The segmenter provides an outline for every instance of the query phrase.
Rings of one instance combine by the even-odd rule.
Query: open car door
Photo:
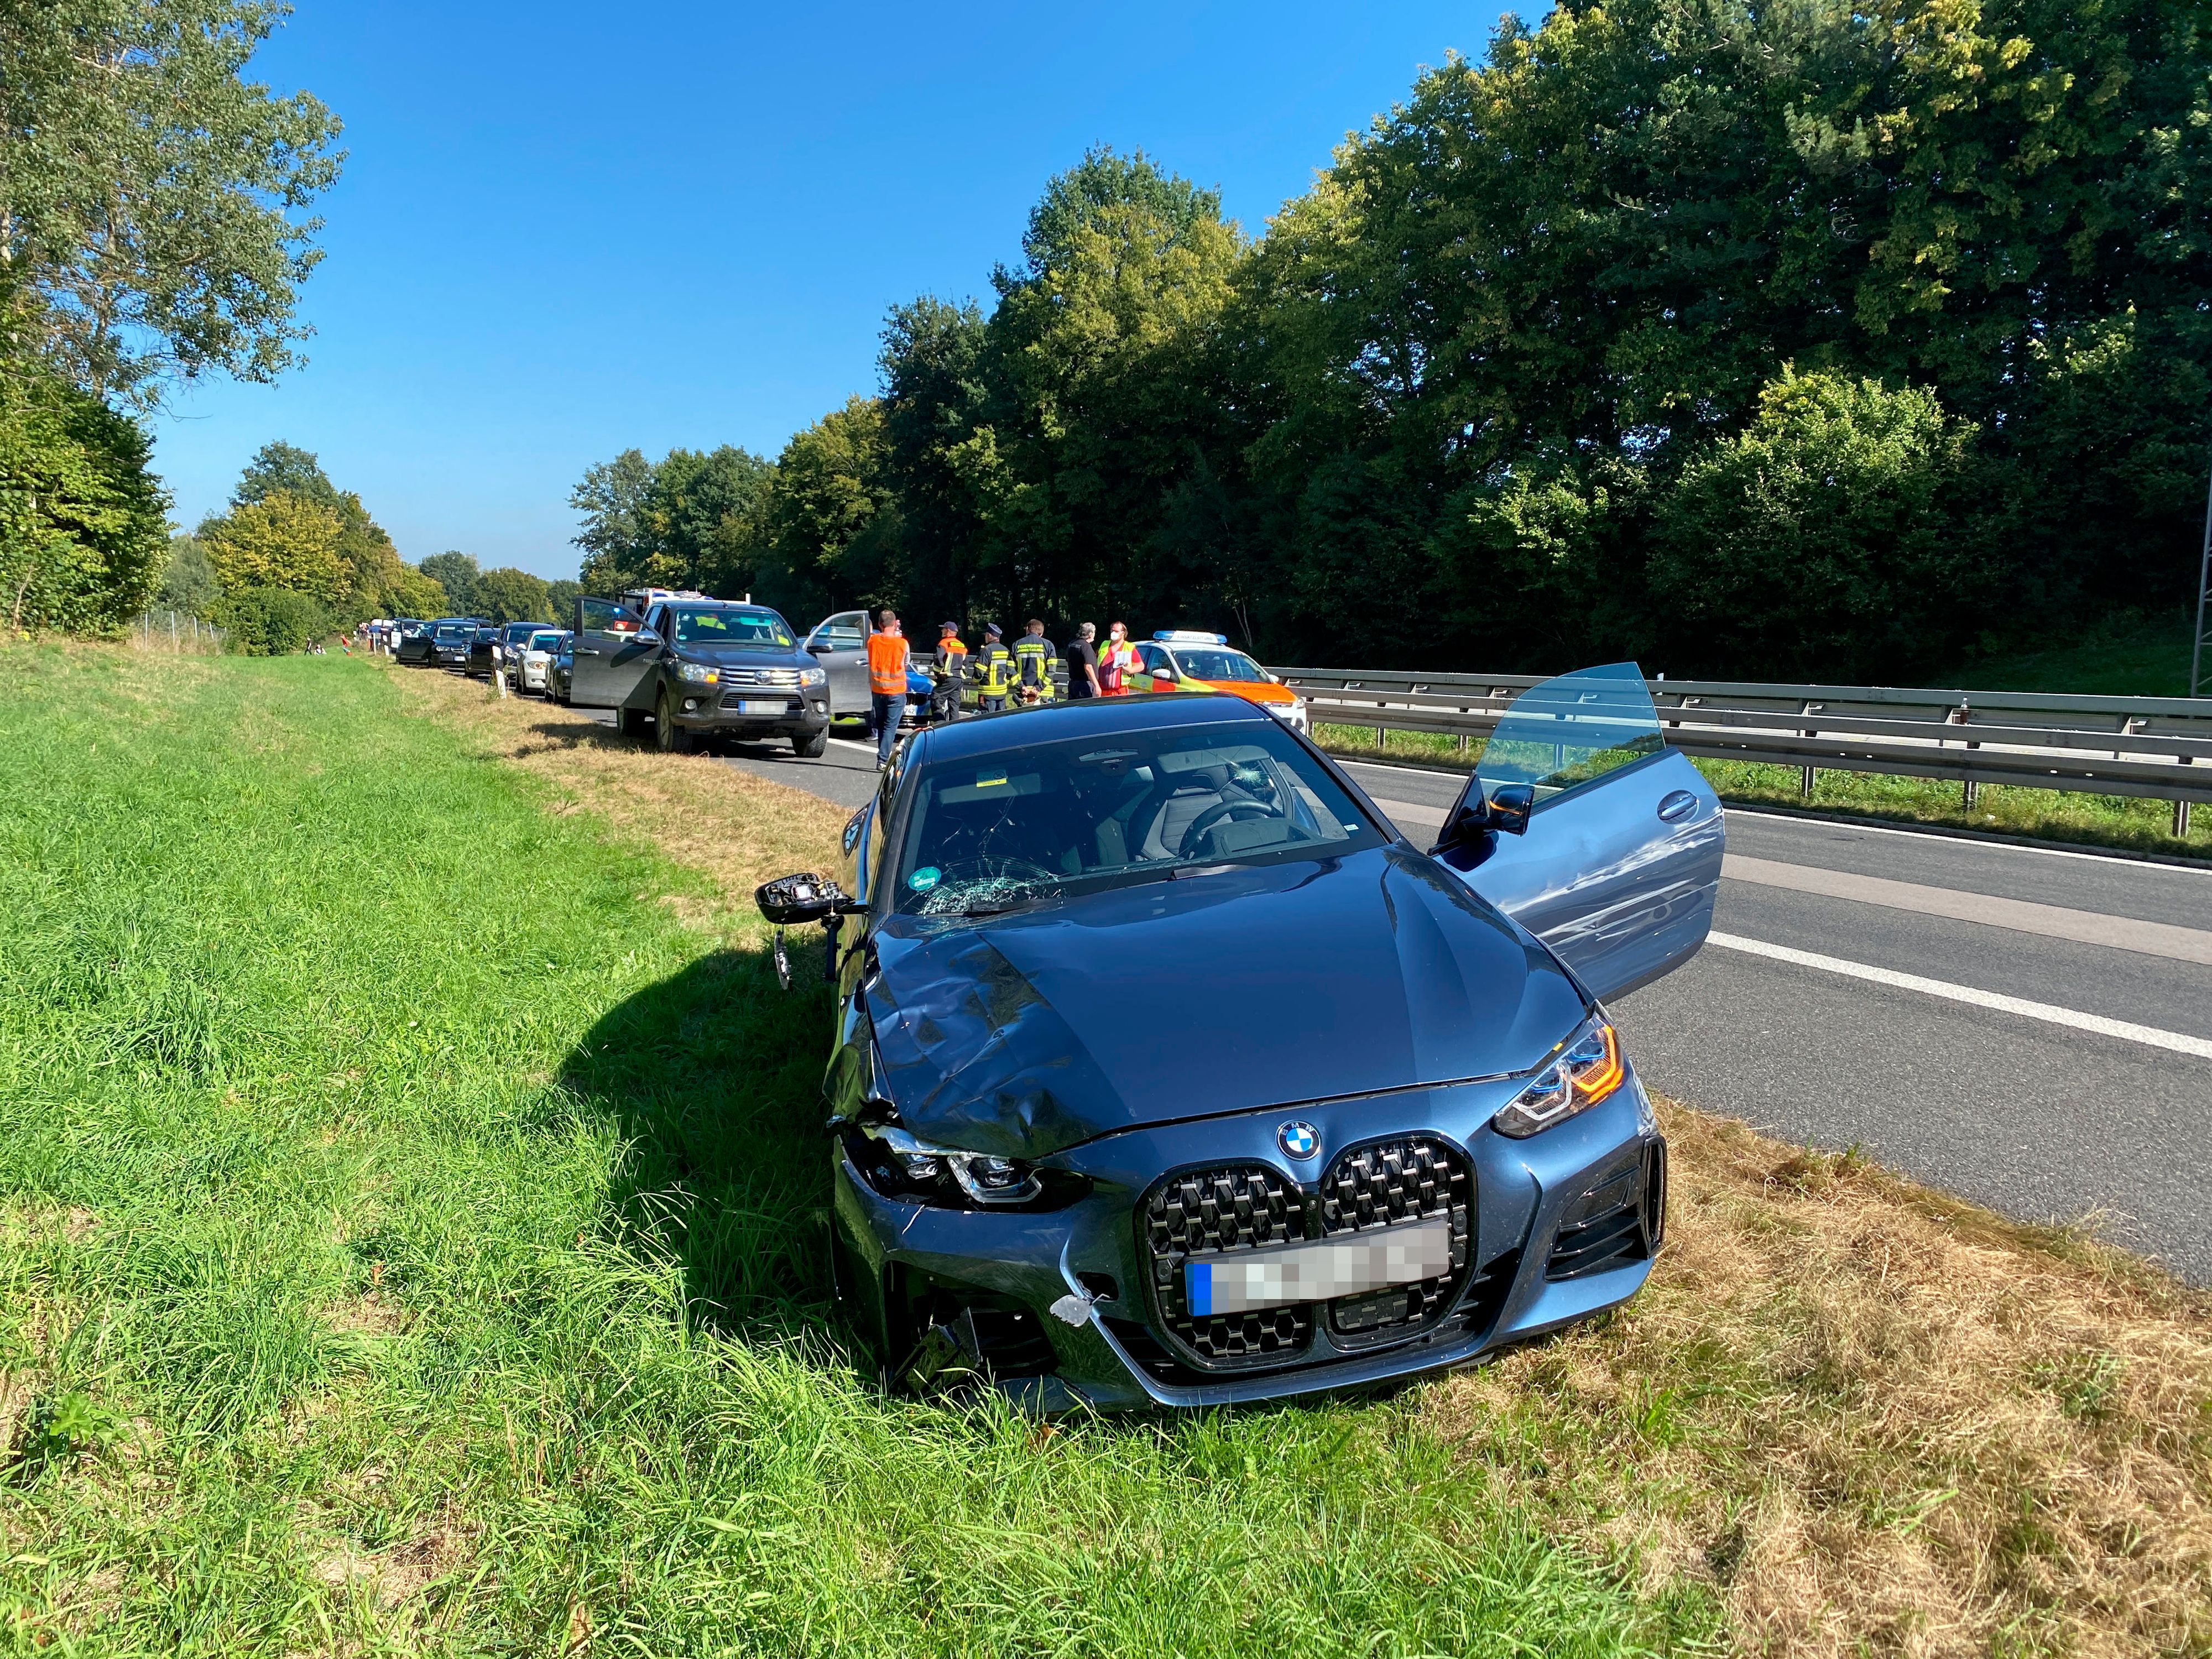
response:
[[[1725,845],[1723,811],[1717,795],[1686,757],[1670,749],[1638,665],[1622,664],[1585,670],[1541,683],[1517,697],[1497,727],[1445,825],[1435,854],[1481,895],[1544,940],[1601,1000],[1617,997],[1668,973],[1693,955],[1709,932]]]
[[[659,641],[635,613],[613,601],[583,596],[577,600],[570,702],[580,708],[620,708],[627,702],[651,668]]]

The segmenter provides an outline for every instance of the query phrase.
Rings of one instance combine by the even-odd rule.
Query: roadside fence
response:
[[[133,628],[137,642],[143,648],[163,649],[185,653],[215,653],[224,650],[228,634],[191,614],[173,610],[157,610],[143,612]]]
[[[1808,799],[1820,769],[1956,781],[1970,808],[1981,784],[2166,799],[2172,804],[2172,834],[2186,836],[2193,803],[2212,803],[2212,698],[2142,697],[1878,687],[1648,680],[1669,744],[1692,757],[1796,766]],[[1515,697],[1545,677],[1284,667],[1273,671],[1308,700],[1313,721],[1374,728],[1379,747],[1388,729],[1458,736],[1463,750],[1470,738],[1488,736]]]

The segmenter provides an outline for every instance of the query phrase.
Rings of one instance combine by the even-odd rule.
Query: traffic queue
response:
[[[377,620],[363,629],[366,642],[405,662],[482,676],[572,707],[612,708],[620,729],[673,750],[787,738],[800,757],[818,757],[833,722],[856,718],[865,722],[886,762],[902,729],[1091,698],[1214,691],[1234,693],[1303,732],[1310,726],[1305,702],[1218,632],[1163,629],[1141,640],[1117,620],[1100,640],[1095,624],[1083,623],[1065,650],[1048,637],[1043,620],[1031,617],[1010,641],[1001,623],[988,622],[971,647],[957,622],[940,623],[933,648],[910,646],[902,621],[890,608],[833,613],[801,638],[772,607],[686,591],[641,587],[612,599],[580,599],[572,628],[524,620],[496,627],[480,617]]]

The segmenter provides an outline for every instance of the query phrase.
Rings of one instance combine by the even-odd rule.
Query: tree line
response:
[[[1144,156],[1098,149],[1048,185],[1030,216],[1019,263],[992,270],[988,304],[924,296],[890,310],[878,385],[794,435],[773,463],[736,449],[617,457],[579,485],[586,586],[675,580],[770,599],[799,617],[878,600],[931,621],[1028,616],[1223,627],[1274,661],[1547,670],[1632,653],[1673,673],[1903,679],[2113,608],[2173,605],[2192,591],[2212,426],[2212,16],[2185,0],[1805,0],[1779,7],[1722,0],[1568,0],[1534,27],[1507,19],[1480,62],[1450,58],[1358,135],[1255,237],[1222,216],[1220,199]]]
[[[355,493],[337,489],[313,454],[279,441],[264,446],[247,465],[227,507],[186,536],[169,533],[170,496],[149,470],[150,446],[141,418],[173,390],[213,375],[264,382],[294,365],[307,330],[295,318],[297,291],[320,258],[307,209],[337,177],[339,121],[309,94],[279,95],[246,76],[254,53],[289,9],[277,0],[0,0],[0,604],[9,629],[112,634],[152,601],[206,617],[250,651],[282,651],[368,616],[481,614],[499,621],[554,617],[574,590],[512,568],[485,571],[459,551],[409,566]]]

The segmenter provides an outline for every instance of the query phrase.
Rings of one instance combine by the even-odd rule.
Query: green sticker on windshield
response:
[[[935,866],[926,866],[915,870],[909,876],[908,884],[910,889],[918,892],[926,892],[934,888],[941,879],[940,871]]]

